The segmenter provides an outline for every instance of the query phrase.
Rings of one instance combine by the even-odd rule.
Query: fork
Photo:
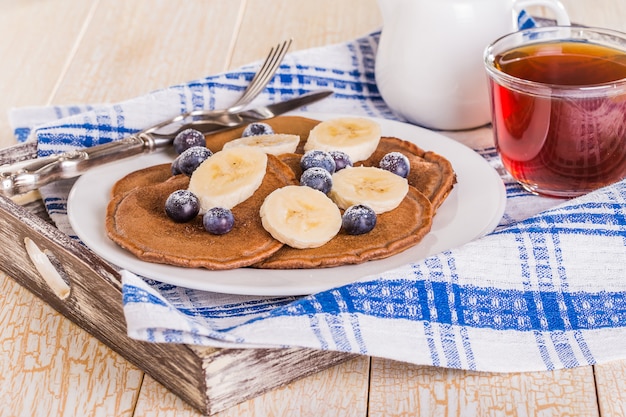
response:
[[[3,166],[0,172],[0,194],[10,196],[35,189],[42,185],[59,179],[75,177],[91,166],[97,166],[101,164],[153,150],[170,144],[176,134],[189,127],[200,127],[200,125],[233,126],[233,117],[242,120],[238,112],[255,99],[273,77],[280,65],[292,41],[291,39],[272,48],[261,66],[237,101],[228,107],[220,110],[193,110],[152,126],[140,132],[119,140],[82,150],[71,151],[42,158],[18,162],[8,166]],[[316,100],[322,97],[318,94]]]
[[[205,109],[189,111],[176,116],[173,118],[157,124],[143,131],[143,133],[152,134],[156,134],[159,129],[191,118],[194,122],[207,118],[218,119],[220,115],[225,115],[235,113],[242,110],[258,96],[264,89],[275,74],[278,69],[292,42],[292,38],[272,47],[260,68],[255,74],[241,96],[235,102],[225,109],[217,110],[209,110]],[[178,123],[183,125],[188,123]],[[167,134],[161,132],[160,135]]]
[[[292,38],[277,45],[271,49],[263,64],[254,76],[250,83],[240,98],[228,108],[224,111],[232,113],[242,110],[260,94],[275,74],[288,50],[292,42]],[[191,112],[191,116],[201,115],[205,112],[201,110],[199,111]]]

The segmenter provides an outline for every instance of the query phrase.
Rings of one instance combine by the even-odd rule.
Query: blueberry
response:
[[[358,235],[367,233],[375,227],[377,220],[376,213],[370,207],[363,205],[353,205],[346,209],[342,217],[342,226],[346,232],[351,235]]]
[[[326,170],[331,174],[335,172],[336,166],[334,158],[327,152],[319,150],[310,150],[301,157],[300,164],[301,169],[305,171],[310,168],[315,167],[320,167]]]
[[[255,136],[261,135],[274,134],[274,130],[269,124],[260,122],[254,122],[247,125],[242,134],[242,137]]]
[[[172,165],[173,172],[175,169],[190,177],[198,166],[212,155],[212,153],[208,148],[201,146],[194,146],[184,151],[176,158]]]
[[[230,232],[234,225],[234,217],[231,210],[219,207],[215,207],[208,210],[203,217],[203,225],[206,230],[212,234],[220,235]]]
[[[205,137],[202,133],[197,130],[191,128],[182,131],[174,138],[173,142],[173,146],[176,153],[180,155],[184,151],[194,146],[199,146],[206,147],[206,141]]]
[[[178,223],[188,222],[198,215],[200,208],[200,204],[196,195],[187,190],[177,190],[170,194],[166,200],[165,205],[165,211],[168,217]]]
[[[171,171],[172,175],[177,175],[182,174],[182,171],[180,170],[179,163],[179,159],[177,158],[172,162],[171,167]]]
[[[320,191],[325,194],[329,193],[332,187],[332,178],[330,173],[326,169],[319,167],[313,167],[309,168],[302,173],[300,180],[300,185],[307,186]]]
[[[410,163],[408,158],[403,154],[399,152],[390,152],[383,156],[379,163],[380,168],[391,172],[405,178],[408,176],[410,169]]]
[[[353,166],[350,156],[342,151],[334,150],[329,152],[329,153],[333,158],[335,162],[335,172],[345,168]]]

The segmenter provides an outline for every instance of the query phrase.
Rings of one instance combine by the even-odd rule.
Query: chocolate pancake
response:
[[[114,196],[122,194],[135,188],[145,186],[157,184],[166,181],[172,177],[171,168],[171,164],[164,164],[162,165],[158,165],[132,172],[116,182],[111,191],[111,195]]]
[[[330,241],[321,247],[308,249],[296,249],[285,246],[268,258],[254,265],[255,268],[275,269],[319,268],[361,263],[366,261],[385,258],[401,252],[417,244],[430,231],[433,215],[433,207],[429,200],[420,192],[413,187],[409,187],[409,193],[398,207],[391,211],[378,215],[377,222],[373,230],[364,235],[349,235],[342,230]]]
[[[261,185],[253,196],[231,209],[236,220],[233,229],[225,235],[212,235],[204,229],[201,216],[188,223],[175,223],[165,213],[164,208],[167,197],[175,190],[188,188],[189,178],[183,175],[174,176],[164,181],[160,180],[170,171],[170,164],[161,165],[138,171],[120,180],[113,189],[115,193],[107,208],[106,219],[107,235],[116,243],[145,261],[185,267],[201,267],[214,270],[232,269],[247,266],[261,261],[280,249],[284,245],[271,237],[262,226],[259,214],[259,209],[266,196],[276,188],[296,183],[296,179],[289,168],[275,157],[268,155],[268,164],[267,173]]]
[[[187,267],[201,267],[217,270],[251,266],[256,268],[275,269],[317,268],[359,263],[389,257],[417,244],[430,231],[434,212],[445,199],[455,182],[455,175],[448,160],[434,153],[424,151],[412,143],[397,138],[383,137],[375,153],[367,161],[360,161],[357,165],[377,166],[383,155],[397,150],[410,158],[409,193],[396,209],[379,215],[376,227],[369,233],[362,235],[349,235],[342,231],[322,247],[310,249],[293,249],[274,240],[263,228],[260,220],[259,209],[266,195],[276,188],[296,183],[301,173],[299,162],[309,132],[320,121],[294,116],[282,116],[267,121],[277,133],[299,134],[301,141],[296,153],[280,155],[280,160],[269,155],[267,175],[261,187],[250,199],[232,209],[236,220],[234,229],[226,235],[214,236],[204,230],[200,216],[190,223],[183,224],[175,223],[164,214],[164,201],[172,191],[187,187],[188,178],[184,176],[171,177],[169,164],[144,169],[128,175],[117,182],[113,190],[114,195],[107,212],[107,231],[111,239],[143,260]],[[240,137],[244,127],[207,136],[207,146],[214,152],[220,151],[227,141]]]
[[[442,204],[456,182],[456,177],[450,162],[445,158],[433,152],[423,150],[412,142],[392,137],[382,137],[378,147],[374,154],[365,161],[356,163],[368,166],[377,166],[381,158],[388,152],[397,151],[406,155],[409,159],[411,166],[408,182],[427,197],[431,202],[435,210]],[[300,144],[295,154],[282,155],[281,159],[293,169],[298,179],[300,175],[299,159],[311,129],[321,122],[320,121],[298,116],[281,116],[265,121],[278,133],[296,134],[300,136]],[[226,142],[240,137],[245,127],[238,128],[207,136],[207,146],[214,151],[220,150]]]
[[[425,195],[433,205],[435,210],[442,204],[456,182],[456,177],[453,169],[449,161],[440,155],[433,152],[426,152],[413,143],[393,137],[382,137],[376,151],[367,160],[359,162],[354,165],[378,166],[380,159],[387,153],[395,151],[400,152],[408,157],[411,168],[407,179],[409,184]],[[294,153],[280,155],[280,159],[293,170],[298,179],[302,172],[300,165],[301,154]]]
[[[407,179],[410,184],[425,195],[431,202],[435,210],[441,205],[451,190],[456,182],[456,177],[453,169],[449,161],[440,155],[433,152],[423,150],[413,143],[393,137],[382,137],[376,150],[363,164],[370,166],[378,166],[379,162],[384,155],[390,152],[396,151],[401,153],[408,157],[411,167]]]

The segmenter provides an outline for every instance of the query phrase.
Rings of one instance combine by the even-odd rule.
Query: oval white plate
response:
[[[431,232],[416,246],[389,258],[360,264],[323,269],[295,270],[264,270],[245,268],[226,271],[217,271],[184,268],[146,262],[140,260],[108,239],[105,230],[105,212],[110,196],[110,191],[115,182],[125,175],[140,168],[171,161],[172,157],[169,153],[163,152],[132,158],[109,164],[91,170],[78,179],[68,197],[68,215],[70,223],[77,235],[90,249],[111,263],[145,277],[184,287],[231,294],[280,296],[310,294],[350,283],[366,276],[374,275],[464,244],[492,231],[497,225],[503,214],[506,202],[505,188],[497,172],[479,155],[468,147],[442,135],[413,125],[382,119],[374,119],[379,122],[384,136],[394,136],[413,142],[423,149],[436,152],[446,157],[451,163],[457,175],[458,182],[435,216]],[[326,114],[302,113],[306,117],[322,120],[339,116]]]

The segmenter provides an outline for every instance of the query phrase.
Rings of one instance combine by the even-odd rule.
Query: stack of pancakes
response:
[[[398,151],[409,157],[411,168],[408,178],[409,191],[402,203],[394,210],[378,215],[376,227],[365,235],[349,235],[342,230],[328,243],[318,248],[294,249],[275,240],[262,226],[259,211],[265,197],[275,189],[288,185],[297,185],[301,172],[299,163],[308,134],[319,121],[295,116],[282,116],[267,121],[277,133],[298,134],[302,140],[295,154],[285,154],[277,157],[269,155],[266,175],[262,184],[251,197],[232,209],[235,220],[235,227],[226,235],[212,235],[204,229],[201,216],[188,223],[175,223],[164,213],[165,200],[173,191],[187,188],[190,179],[184,175],[172,176],[170,164],[159,165],[136,171],[119,180],[114,186],[106,214],[106,228],[109,238],[142,260],[185,267],[199,267],[216,270],[250,267],[272,269],[318,268],[360,263],[370,260],[386,258],[416,245],[430,230],[435,212],[449,194],[456,180],[454,172],[448,160],[438,154],[424,151],[412,143],[393,137],[382,137],[378,147],[370,158],[354,165],[377,166],[382,156],[389,152]],[[207,147],[214,152],[220,151],[227,141],[241,137],[242,127],[207,136]]]

